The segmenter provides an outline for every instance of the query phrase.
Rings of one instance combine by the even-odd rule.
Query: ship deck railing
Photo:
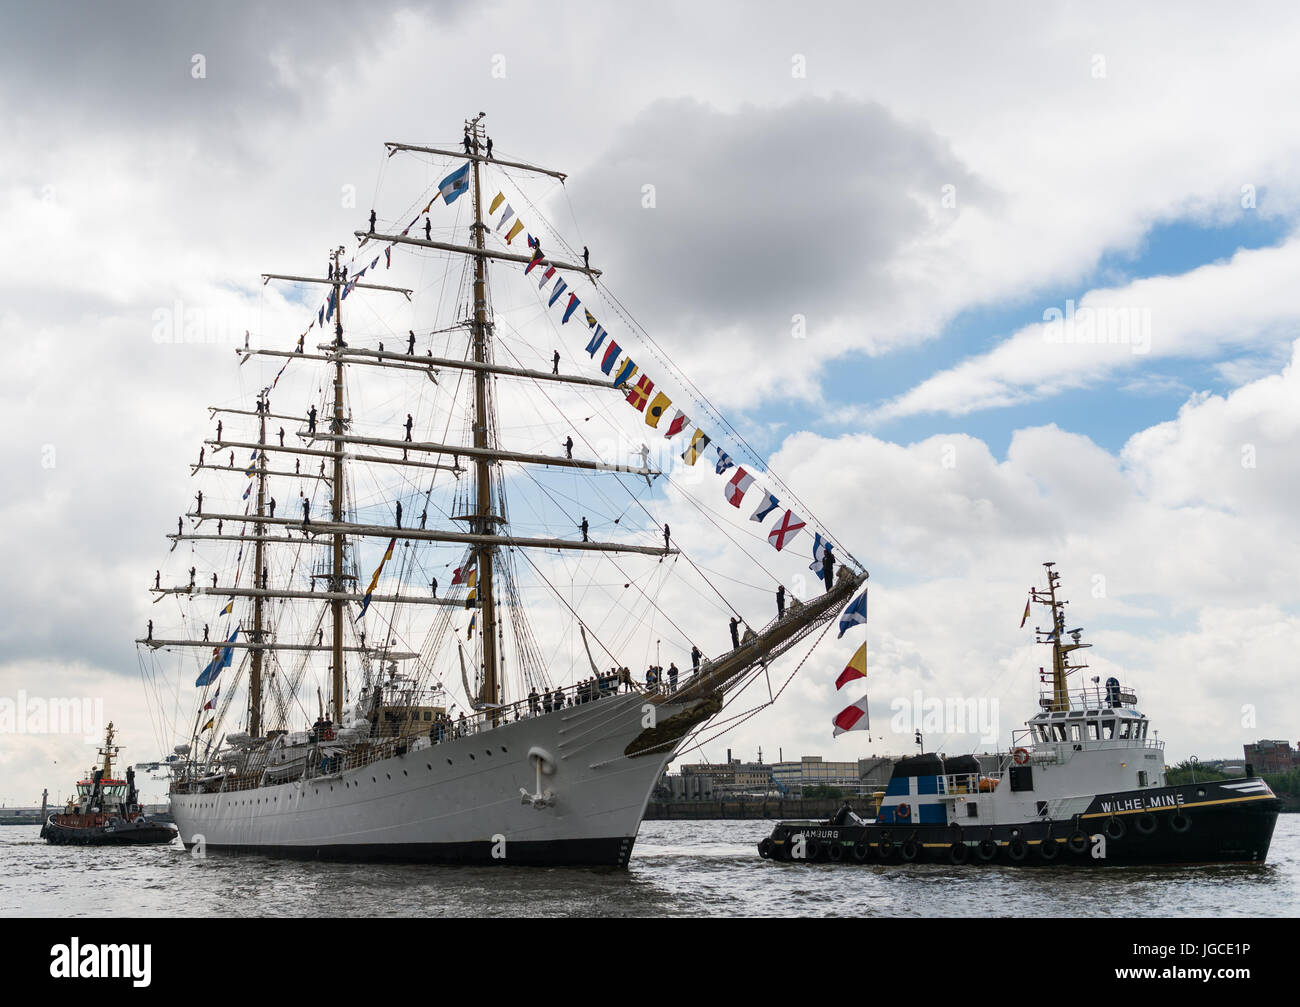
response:
[[[1108,687],[1098,684],[1080,689],[1067,690],[1066,697],[1071,711],[1082,711],[1089,715],[1100,715],[1106,710],[1135,708],[1137,701],[1136,691],[1128,686]],[[1040,707],[1048,711],[1054,703],[1055,692],[1049,687],[1040,689],[1039,696]]]

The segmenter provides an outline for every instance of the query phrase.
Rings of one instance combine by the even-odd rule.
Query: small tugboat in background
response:
[[[176,837],[176,831],[172,826],[155,822],[143,814],[135,781],[134,769],[128,767],[124,779],[114,778],[113,761],[120,749],[114,742],[114,725],[110,722],[107,728],[105,744],[99,751],[103,763],[77,783],[77,794],[62,811],[49,816],[42,827],[41,838],[53,844],[96,845],[129,845],[167,843]]]
[[[1132,692],[1113,678],[1078,692],[1067,688],[1068,675],[1087,666],[1070,662],[1072,652],[1091,646],[1080,641],[1082,629],[1065,630],[1064,600],[1057,597],[1059,574],[1046,562],[1048,587],[1031,590],[1030,600],[1051,609],[1051,628],[1037,630],[1038,642],[1052,646],[1053,668],[1039,702],[1040,710],[1013,739],[1011,751],[994,757],[923,755],[898,760],[874,821],[861,819],[847,806],[828,822],[783,821],[758,845],[761,857],[784,861],[902,864],[917,862],[1014,866],[1055,865],[1108,866],[1265,863],[1281,803],[1264,780],[1248,774],[1244,779],[1170,785],[1166,779],[1163,742],[1156,739]]]

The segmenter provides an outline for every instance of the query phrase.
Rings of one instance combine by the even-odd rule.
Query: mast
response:
[[[1067,681],[1070,674],[1088,666],[1081,664],[1071,664],[1068,659],[1068,653],[1091,646],[1080,642],[1080,630],[1071,631],[1072,643],[1064,643],[1065,625],[1064,607],[1068,602],[1057,598],[1056,589],[1060,581],[1060,575],[1054,570],[1055,562],[1044,562],[1047,571],[1048,585],[1047,590],[1031,589],[1032,600],[1049,608],[1053,627],[1049,630],[1036,629],[1040,643],[1051,643],[1053,652],[1052,671],[1052,694],[1048,708],[1050,712],[1064,712],[1070,710],[1070,704]]]
[[[482,367],[488,363],[487,345],[488,333],[486,290],[485,227],[482,217],[482,197],[479,160],[476,155],[472,160],[474,214],[473,245],[476,250],[473,291],[474,309],[472,331],[475,362],[481,366],[474,370],[474,410],[472,419],[473,445],[479,452],[474,461],[477,494],[473,528],[479,535],[491,535],[494,531],[491,509],[491,458],[485,452],[489,448],[487,372]],[[495,705],[501,698],[498,693],[496,613],[493,592],[494,545],[485,542],[478,549],[478,579],[477,590],[482,618],[483,675],[483,700]],[[479,153],[480,114],[467,123],[474,155]]]
[[[252,652],[250,664],[249,695],[249,734],[253,737],[261,736],[263,650],[257,649]],[[257,490],[256,513],[259,519],[265,514],[266,494],[266,452],[259,447],[257,465],[258,486]],[[257,537],[255,544],[254,583],[261,584],[262,572],[265,568],[265,528],[260,520],[254,523]],[[254,642],[262,643],[264,598],[260,593],[254,598],[253,629],[251,636]],[[257,410],[259,421],[258,444],[264,446],[266,438],[266,415],[269,409],[265,391],[259,394]]]
[[[343,569],[344,535],[341,530],[332,533],[332,562],[330,582],[330,591],[337,595],[330,601],[332,629],[332,707],[334,724],[341,726],[344,701],[343,644],[343,599],[337,596],[343,592],[344,573]],[[332,254],[334,265],[333,287],[335,303],[335,346],[332,434],[342,435],[344,427],[343,396],[343,357],[340,351],[344,348],[341,303],[342,288],[341,271],[344,248],[340,245]],[[344,481],[342,444],[336,441],[332,446],[333,460],[333,478],[331,488],[331,516],[336,525],[343,520]]]

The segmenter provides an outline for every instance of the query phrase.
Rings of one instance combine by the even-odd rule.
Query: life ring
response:
[[[921,849],[920,845],[915,839],[909,838],[902,843],[900,847],[900,856],[906,862],[913,862],[919,857]]]
[[[1051,861],[1056,859],[1060,852],[1057,840],[1049,834],[1048,836],[1043,839],[1039,846],[1039,850],[1040,858],[1046,861]]]
[[[838,842],[828,843],[827,852],[829,860],[836,862],[842,860],[844,849],[842,843]]]
[[[996,858],[999,850],[998,843],[989,837],[981,840],[977,847],[977,852],[979,859],[985,862],[989,862]]]
[[[1150,835],[1156,830],[1158,823],[1154,815],[1150,813],[1141,813],[1134,820],[1134,826],[1137,832],[1146,835]]]
[[[859,841],[854,844],[852,852],[855,860],[859,862],[864,862],[870,857],[870,847],[868,843],[864,841]]]
[[[1076,829],[1071,835],[1067,842],[1068,847],[1071,852],[1077,854],[1082,854],[1088,849],[1088,837],[1086,833],[1081,830]]]
[[[1191,824],[1190,818],[1179,810],[1170,820],[1170,826],[1172,830],[1178,833],[1183,833],[1187,832]]]
[[[1112,816],[1107,821],[1103,830],[1105,834],[1109,839],[1116,840],[1123,838],[1126,832],[1126,827],[1123,821],[1116,816]]]
[[[899,803],[895,808],[895,816],[897,819],[908,820],[910,819],[910,806],[906,803]]]
[[[969,856],[969,848],[964,842],[956,841],[950,845],[948,854],[950,862],[954,865],[961,865],[967,863]]]
[[[1022,838],[1016,837],[1011,840],[1007,848],[1008,855],[1012,861],[1020,862],[1024,860],[1028,851],[1027,845]]]
[[[768,859],[772,856],[773,846],[774,845],[770,837],[765,837],[758,845],[758,852],[763,859]]]
[[[1028,763],[1030,756],[1029,751],[1022,747],[1014,750],[1013,757],[1014,762],[1018,765],[1024,765]]]
[[[813,838],[807,838],[805,841],[805,860],[812,862],[818,860],[822,851],[821,846],[817,840]]]

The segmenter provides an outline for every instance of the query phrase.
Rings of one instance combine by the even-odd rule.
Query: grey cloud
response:
[[[944,184],[956,185],[964,204],[996,198],[930,129],[901,122],[879,103],[843,97],[805,99],[777,107],[746,106],[728,113],[687,98],[654,103],[615,135],[608,149],[571,187],[582,219],[596,222],[592,252],[630,302],[649,307],[660,322],[682,324],[695,320],[722,324],[790,316],[791,297],[825,315],[858,315],[863,306],[892,299],[896,288],[887,265],[904,249],[945,224],[932,221]],[[657,209],[642,209],[640,191],[646,183],[656,187]]]

